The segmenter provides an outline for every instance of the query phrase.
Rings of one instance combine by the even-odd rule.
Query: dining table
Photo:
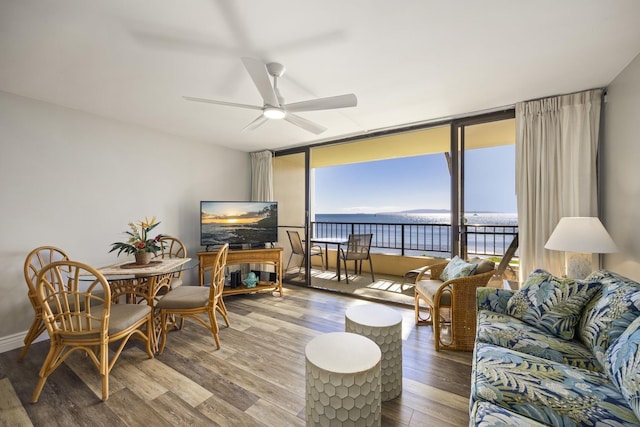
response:
[[[309,239],[311,244],[324,244],[325,249],[324,251],[326,259],[325,265],[328,267],[328,245],[336,245],[336,274],[338,278],[338,281],[340,281],[341,275],[340,252],[340,246],[348,243],[348,238],[342,237],[313,237]]]
[[[112,303],[133,303],[137,304],[144,303],[152,307],[152,332],[150,336],[152,340],[152,348],[154,352],[158,351],[159,341],[162,326],[160,322],[159,314],[155,312],[155,307],[158,300],[171,289],[171,282],[177,273],[198,267],[198,260],[189,258],[176,257],[162,258],[158,257],[152,259],[149,264],[140,265],[130,261],[105,266],[97,269],[109,281]]]

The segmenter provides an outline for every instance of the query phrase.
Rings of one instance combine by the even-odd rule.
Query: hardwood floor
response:
[[[81,354],[74,355],[54,372],[48,380],[38,403],[29,404],[49,342],[34,343],[23,362],[16,362],[20,349],[0,354],[0,425],[21,426],[216,426],[305,426],[305,369],[304,350],[306,343],[319,334],[344,330],[344,311],[352,305],[373,303],[346,296],[288,285],[282,298],[268,294],[243,295],[225,298],[232,327],[221,327],[220,336],[222,348],[216,351],[212,336],[194,321],[186,321],[183,331],[170,332],[165,353],[149,360],[138,342],[129,343],[110,374],[110,397],[105,403],[100,400],[100,381],[94,366]],[[431,326],[414,326],[412,309],[396,306],[403,317],[403,391],[400,397],[382,404],[382,426],[468,426],[468,398],[470,390],[471,353],[434,352]]]

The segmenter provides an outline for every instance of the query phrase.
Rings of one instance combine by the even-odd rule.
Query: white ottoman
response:
[[[397,311],[385,306],[376,304],[364,304],[351,307],[345,312],[345,330],[365,336],[375,342],[379,347],[382,353],[381,368],[381,400],[384,402],[398,397],[402,391],[402,317]]]
[[[306,364],[306,426],[381,426],[380,371],[381,353],[379,347],[371,340],[360,335],[344,332],[336,332],[318,336],[308,343],[305,350]]]

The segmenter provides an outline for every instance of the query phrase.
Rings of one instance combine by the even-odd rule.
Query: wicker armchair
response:
[[[427,324],[433,324],[435,344],[435,350],[445,349],[463,351],[473,351],[476,331],[476,288],[485,286],[496,271],[492,262],[484,261],[483,269],[478,268],[479,273],[470,276],[444,281],[438,279],[448,262],[434,264],[421,271],[416,278],[415,285],[415,319],[416,325]],[[427,317],[422,317],[420,311],[421,300],[428,306]]]

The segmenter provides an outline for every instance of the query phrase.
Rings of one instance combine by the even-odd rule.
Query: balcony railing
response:
[[[372,252],[379,252],[383,251],[403,255],[425,255],[440,256],[451,253],[451,233],[452,228],[450,224],[421,223],[417,224],[395,223],[348,223],[326,222],[311,222],[311,236],[319,238],[342,238],[346,240],[349,234],[372,234]],[[518,232],[518,227],[510,225],[491,225],[485,224],[479,225],[467,224],[461,227],[461,233],[466,244],[468,254],[492,256],[503,256]]]

